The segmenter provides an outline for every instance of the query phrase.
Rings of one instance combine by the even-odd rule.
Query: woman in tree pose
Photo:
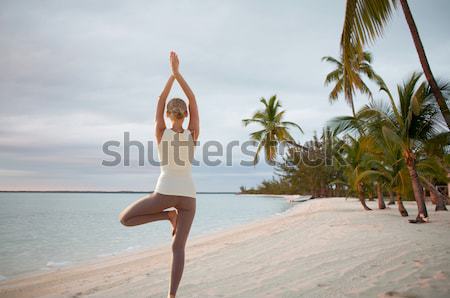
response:
[[[155,119],[155,134],[158,145],[158,152],[161,172],[153,193],[141,198],[124,209],[119,216],[120,222],[126,226],[134,226],[160,220],[169,220],[172,226],[172,249],[173,255],[171,267],[171,276],[168,297],[175,297],[183,272],[185,260],[185,247],[196,209],[196,189],[191,173],[191,164],[194,150],[199,134],[199,115],[195,96],[179,71],[179,61],[176,53],[170,52],[170,61],[172,72],[158,100]],[[182,99],[174,98],[168,101],[166,115],[171,121],[171,128],[166,128],[164,117],[164,112],[168,95],[175,80],[179,83],[187,97],[190,117],[187,129],[183,129],[183,123],[188,114],[188,109],[186,104]],[[174,208],[174,210],[164,210],[168,208]]]

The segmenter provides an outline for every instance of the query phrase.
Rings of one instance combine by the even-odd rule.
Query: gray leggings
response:
[[[196,199],[191,197],[170,195],[166,195],[158,193],[153,193],[143,197],[131,204],[122,211],[119,216],[120,222],[126,226],[132,226],[139,225],[158,220],[169,220],[168,211],[163,210],[172,207],[176,208],[178,212],[176,232],[172,242],[172,249],[173,255],[171,269],[170,294],[175,295],[181,279],[184,267],[185,259],[185,246],[194,217],[196,208]]]

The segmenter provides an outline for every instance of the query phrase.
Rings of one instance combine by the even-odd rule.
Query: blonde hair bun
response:
[[[180,119],[184,118],[185,116],[185,112],[187,112],[187,106],[184,100],[183,100],[179,98],[173,98],[168,102],[167,107],[167,112],[173,115],[175,118]]]

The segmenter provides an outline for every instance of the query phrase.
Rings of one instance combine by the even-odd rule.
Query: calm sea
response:
[[[171,228],[169,221],[160,221],[133,227],[123,227],[118,220],[118,215],[123,208],[145,194],[53,193],[0,193],[0,281],[24,273],[46,270],[88,260],[162,245],[171,241]],[[265,197],[238,196],[233,194],[198,194],[196,215],[191,231],[192,236],[210,233],[284,212],[293,205],[284,200]]]

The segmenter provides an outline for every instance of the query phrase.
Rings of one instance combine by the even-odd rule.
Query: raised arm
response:
[[[174,80],[175,82],[175,78],[172,74],[168,80],[159,98],[157,105],[155,119],[155,134],[158,145],[159,144],[162,137],[163,132],[166,127],[164,118],[164,114],[166,102],[168,96],[172,87]]]
[[[199,116],[198,109],[195,97],[192,91],[189,86],[180,73],[176,73],[178,74],[175,74],[175,78],[179,83],[180,85],[187,97],[189,102],[188,108],[189,108],[190,119],[189,120],[188,129],[192,132],[194,141],[197,141],[199,133]]]
[[[189,111],[190,117],[189,121],[188,128],[193,134],[193,140],[196,142],[198,138],[200,125],[199,124],[199,114],[196,100],[194,94],[189,86],[179,71],[179,62],[178,57],[175,52],[171,52],[171,62],[173,74],[176,80],[177,80],[188,99],[189,103],[188,108],[189,106]]]

